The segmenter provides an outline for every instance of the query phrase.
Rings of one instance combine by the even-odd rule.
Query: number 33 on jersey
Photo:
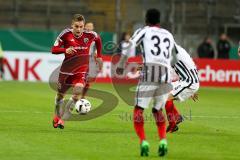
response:
[[[147,26],[142,29],[138,29],[134,34],[130,40],[131,44],[132,42],[133,47],[140,44],[142,51],[145,65],[146,64],[156,64],[164,66],[168,68],[170,67],[170,63],[172,54],[172,50],[174,46],[175,42],[173,37],[171,33],[168,31],[164,29],[157,26]]]

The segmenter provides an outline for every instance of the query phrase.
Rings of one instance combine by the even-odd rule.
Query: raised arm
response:
[[[54,45],[51,50],[52,54],[59,54],[66,53],[66,48],[62,48],[63,42],[63,40],[62,40],[58,37],[55,42]]]

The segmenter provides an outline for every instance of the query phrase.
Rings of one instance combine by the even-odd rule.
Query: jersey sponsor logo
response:
[[[181,86],[181,84],[180,84],[174,88],[174,90],[178,90]]]
[[[85,50],[89,48],[87,47],[77,46],[79,47],[73,47],[74,49],[79,50]]]

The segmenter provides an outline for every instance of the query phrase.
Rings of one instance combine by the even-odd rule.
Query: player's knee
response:
[[[77,83],[73,86],[78,87],[79,87],[83,88],[84,86],[84,84],[82,83]]]
[[[175,97],[171,94],[169,94],[168,98],[168,102],[170,100],[174,100]]]
[[[81,83],[77,83],[74,87],[73,90],[73,94],[76,95],[80,95],[81,94],[84,87],[85,86]]]

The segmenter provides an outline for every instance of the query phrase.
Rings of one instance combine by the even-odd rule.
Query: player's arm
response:
[[[58,36],[54,44],[54,45],[51,50],[52,54],[61,54],[66,52],[66,48],[62,48],[63,44],[64,44],[63,40],[61,40]]]
[[[63,54],[61,53],[72,54],[76,52],[76,51],[73,47],[65,48],[63,47],[64,41],[63,36],[59,37],[61,36],[58,36],[54,44],[54,45],[51,50],[52,54]]]
[[[96,56],[97,58],[101,58],[102,56],[102,52],[101,54],[102,48],[102,43],[101,38],[99,35],[95,38],[94,42],[95,40],[96,48],[97,51]]]
[[[96,59],[95,59],[99,67],[100,72],[102,69],[103,64],[102,55],[101,50],[102,52],[102,44],[101,37],[98,35],[95,39],[96,50],[96,54],[94,55],[96,55]]]
[[[145,30],[143,29],[138,29],[133,35],[130,39],[129,41],[130,43],[129,49],[128,50],[133,47],[135,47],[140,44],[145,36]],[[131,52],[126,51],[128,52],[124,52],[123,55],[122,53],[120,59],[117,66],[116,73],[121,75],[122,73],[123,75],[124,67],[124,66],[129,56],[129,53]]]

